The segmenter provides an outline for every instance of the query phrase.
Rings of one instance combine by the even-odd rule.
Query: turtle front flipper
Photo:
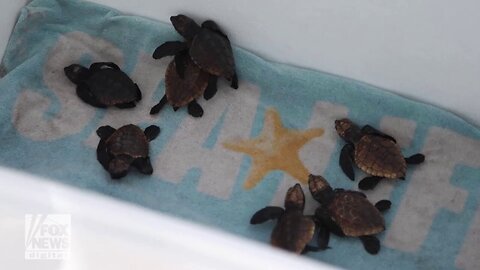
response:
[[[422,154],[418,153],[418,154],[413,155],[407,158],[405,158],[406,163],[409,164],[419,164],[424,162],[425,160],[425,156]]]
[[[366,177],[360,181],[358,187],[362,190],[370,190],[374,188],[384,177],[374,176],[369,176],[371,177]]]
[[[148,127],[147,127],[144,132],[145,136],[146,136],[148,141],[151,141],[155,139],[160,133],[160,128],[158,126],[152,125]]]
[[[321,206],[316,209],[315,214],[315,223],[320,226],[324,226],[328,231],[336,235],[341,237],[345,236],[345,235],[339,225],[333,221],[333,220],[328,212],[324,207]]]
[[[330,232],[327,227],[322,224],[316,224],[316,225],[318,228],[317,244],[319,250],[325,250],[331,248],[327,245],[329,244],[330,236]]]
[[[97,71],[102,69],[109,68],[117,70],[120,70],[119,66],[112,62],[99,62],[95,63],[92,63],[90,67],[90,70],[93,71]]]
[[[342,170],[347,176],[350,180],[354,181],[355,177],[355,175],[353,167],[353,158],[352,160],[354,148],[353,144],[349,143],[344,146],[341,151],[340,156],[339,163]]]
[[[185,72],[188,62],[187,62],[189,57],[188,52],[187,50],[184,50],[177,53],[174,58],[176,71],[179,78],[184,79],[185,75]]]
[[[318,247],[310,246],[311,245],[306,245],[302,251],[301,252],[302,255],[307,253],[310,252],[319,252],[317,251],[322,250]]]
[[[108,138],[117,130],[112,127],[107,125],[106,126],[102,126],[98,128],[96,132],[99,137],[104,140],[106,140]]]
[[[236,73],[234,73],[233,77],[232,75],[231,84],[231,88],[236,89],[238,89],[238,78]]]
[[[153,54],[153,58],[155,59],[159,59],[166,56],[170,56],[175,55],[184,50],[187,50],[187,45],[185,42],[175,41],[170,41],[164,43],[158,47],[156,49],[154,53]]]
[[[373,135],[382,137],[390,140],[396,143],[396,141],[393,137],[378,130],[374,128],[369,125],[365,125],[361,130],[362,133],[365,134]]]
[[[142,98],[142,94],[140,89],[138,85],[136,83],[135,85],[136,89],[136,93],[137,97],[136,100],[137,102],[141,100]]]
[[[69,66],[64,68],[64,72],[68,79],[73,82],[73,83],[78,84],[85,80],[89,77],[91,76],[91,74],[90,70],[80,65],[76,64],[73,64]]]
[[[250,224],[258,224],[263,223],[269,220],[276,219],[280,218],[283,214],[285,212],[283,208],[274,206],[268,206],[256,212],[252,217],[250,221]]]
[[[204,112],[202,108],[196,101],[195,99],[188,104],[188,113],[192,116],[197,118],[198,117],[202,117]]]
[[[137,170],[143,174],[150,175],[153,173],[153,168],[151,164],[149,156],[144,158],[138,158],[134,161],[132,165],[137,168]]]
[[[217,91],[217,84],[218,76],[213,75],[209,75],[209,78],[207,87],[205,90],[204,95],[204,99],[207,100],[211,99],[216,93]]]
[[[374,235],[371,235],[367,236],[361,236],[359,237],[366,251],[371,254],[374,255],[378,253],[380,249],[380,242],[377,237],[373,236]]]
[[[211,20],[207,20],[202,23],[201,27],[209,29],[223,36],[227,39],[228,39],[228,37],[220,28],[215,22]]]
[[[391,207],[391,201],[387,200],[382,200],[378,201],[375,205],[375,206],[380,212],[384,212],[390,209]]]
[[[156,114],[158,114],[161,109],[167,104],[167,98],[165,94],[161,99],[158,104],[151,108],[150,113],[151,115]]]

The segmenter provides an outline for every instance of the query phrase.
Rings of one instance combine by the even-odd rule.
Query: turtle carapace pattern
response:
[[[88,68],[82,66],[78,64],[73,64],[64,68],[64,72],[71,82],[77,85],[76,93],[84,102],[98,108],[105,108],[111,106],[115,106],[119,108],[131,108],[136,106],[136,102],[140,101],[142,97],[141,91],[136,83],[115,64],[111,62],[99,62],[93,64]]]
[[[425,155],[418,153],[405,159],[400,149],[394,138],[368,125],[360,128],[349,119],[335,120],[335,128],[340,137],[344,139],[347,143],[341,150],[339,162],[340,166],[345,174],[353,181],[355,177],[353,166],[353,162],[363,171],[370,175],[359,182],[359,188],[363,190],[373,189],[381,179],[405,179],[407,164],[419,164],[425,161]]]

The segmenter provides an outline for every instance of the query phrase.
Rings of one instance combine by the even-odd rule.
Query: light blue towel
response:
[[[307,256],[346,268],[359,269],[480,269],[480,131],[456,116],[434,107],[405,99],[362,83],[318,72],[268,62],[239,48],[234,49],[240,84],[239,90],[230,89],[225,81],[220,80],[218,94],[210,102],[200,101],[205,111],[204,118],[192,119],[183,108],[175,113],[167,107],[157,116],[149,116],[149,110],[164,94],[164,71],[170,59],[155,60],[150,57],[156,47],[165,41],[181,39],[171,26],[141,17],[127,16],[109,8],[81,1],[51,0],[34,0],[22,11],[7,48],[1,68],[0,164],[44,176],[84,189],[92,190],[262,242],[268,243],[273,222],[255,226],[249,224],[250,217],[257,210],[267,205],[281,205],[287,188],[297,181],[304,181],[307,173],[323,174],[335,188],[356,188],[361,175],[357,170],[357,182],[348,180],[338,166],[339,151],[343,143],[334,132],[333,120],[347,116],[361,124],[370,124],[396,137],[406,156],[421,152],[428,158],[424,164],[409,168],[406,181],[384,181],[373,191],[367,193],[370,200],[390,199],[394,204],[386,216],[387,230],[379,235],[383,247],[378,256],[367,255],[358,239],[332,237],[329,250]],[[112,181],[96,160],[95,149],[98,139],[94,131],[100,126],[108,124],[116,128],[132,122],[143,127],[156,123],[163,131],[151,144],[151,158],[155,171],[153,176],[145,176],[133,171],[121,181]],[[96,109],[83,103],[75,94],[75,86],[64,77],[63,68],[77,62],[87,65],[97,61],[114,61],[132,77],[142,90],[144,99],[132,110]],[[311,215],[317,204],[304,189],[307,196],[306,213]]]

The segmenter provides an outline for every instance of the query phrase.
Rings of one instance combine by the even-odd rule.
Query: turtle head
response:
[[[181,35],[187,40],[192,40],[197,33],[198,33],[201,28],[195,21],[187,16],[180,14],[179,15],[170,17],[170,20],[172,23],[177,32]]]
[[[314,199],[321,203],[322,204],[329,204],[327,203],[331,200],[333,193],[333,191],[330,185],[325,178],[319,175],[313,175],[311,174],[308,181],[309,189]]]
[[[89,77],[90,73],[89,69],[77,64],[73,64],[69,66],[64,68],[65,75],[69,78],[69,80],[76,84],[77,84],[83,81],[87,78]]]
[[[354,142],[358,137],[359,139],[360,131],[359,127],[350,120],[346,118],[338,120],[335,120],[335,128],[340,137],[347,141],[352,142]]]
[[[300,184],[297,183],[292,187],[288,189],[285,199],[285,209],[294,209],[303,210],[304,208],[305,201],[305,197],[302,189],[300,185]]]

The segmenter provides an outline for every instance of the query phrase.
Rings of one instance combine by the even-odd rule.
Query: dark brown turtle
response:
[[[165,76],[165,94],[157,105],[151,108],[150,114],[156,114],[162,109],[164,105],[168,103],[176,110],[180,107],[184,106],[188,104],[188,110],[189,114],[195,117],[201,117],[203,114],[203,108],[196,102],[196,98],[200,97],[204,92],[207,87],[209,78],[209,74],[203,71],[196,65],[193,62],[189,57],[175,56],[175,59],[171,61],[167,68]],[[176,65],[180,65],[178,64],[184,65],[183,78],[180,78],[179,74],[176,71]]]
[[[119,108],[131,108],[136,106],[135,102],[141,101],[142,95],[140,89],[116,64],[109,62],[93,63],[88,69],[78,64],[73,64],[63,69],[65,74],[71,81],[77,85],[77,95],[85,102],[95,107],[104,108],[110,106],[115,106]]]
[[[238,80],[235,69],[235,64],[231,45],[228,38],[214,21],[208,20],[199,25],[189,17],[180,14],[180,15],[169,17],[176,31],[185,38],[186,42],[177,41],[165,42],[156,49],[152,57],[158,59],[168,55],[176,55],[183,54],[187,51],[194,63],[203,70],[211,75],[209,79],[209,85],[204,94],[204,98],[208,100],[215,95],[217,88],[216,84],[218,77],[224,77],[231,82],[231,88],[238,89]],[[177,64],[177,71],[182,78],[183,66]]]
[[[97,159],[110,174],[113,179],[117,179],[126,176],[131,165],[134,166],[143,174],[153,174],[153,169],[149,157],[149,142],[155,139],[160,134],[160,128],[154,125],[147,127],[144,132],[137,125],[129,124],[122,127],[116,130],[110,126],[103,126],[97,129],[97,135],[101,138],[97,150]]]
[[[297,253],[304,253],[310,251],[317,251],[317,248],[307,245],[314,236],[315,224],[311,217],[304,216],[303,214],[305,199],[303,191],[300,185],[297,184],[288,190],[285,198],[284,209],[280,207],[270,206],[264,208],[256,212],[252,217],[250,221],[251,224],[260,224],[272,219],[279,219],[271,235],[271,244],[274,246]]]
[[[396,144],[396,140],[392,137],[379,131],[368,125],[361,128],[348,119],[335,120],[335,126],[337,133],[348,143],[342,148],[339,162],[342,169],[347,176],[353,181],[355,177],[352,164],[353,162],[363,171],[371,176],[365,178],[359,182],[359,188],[363,190],[373,189],[377,185],[379,181],[385,178],[392,179],[398,178],[404,180],[406,172],[407,164],[419,164],[425,161],[425,156],[422,154],[416,154],[404,159],[400,147]]]
[[[381,200],[374,205],[369,202],[364,194],[360,192],[340,189],[333,190],[327,181],[321,176],[309,175],[309,188],[313,198],[321,204],[315,212],[315,220],[322,233],[319,233],[319,237],[318,241],[321,248],[326,248],[328,245],[330,232],[340,236],[358,237],[362,242],[367,252],[371,254],[377,254],[380,249],[380,243],[375,235],[385,230],[385,223],[381,212],[388,210],[391,206],[391,202],[387,200]]]

